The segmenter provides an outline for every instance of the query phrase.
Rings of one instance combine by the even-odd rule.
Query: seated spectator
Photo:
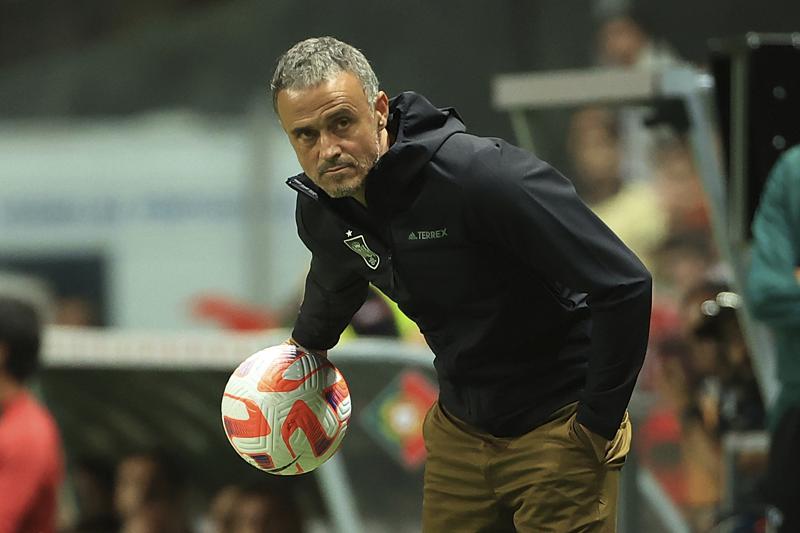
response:
[[[717,410],[714,422],[709,428],[715,430],[720,434],[730,430],[743,431],[764,429],[765,419],[764,408],[757,382],[752,368],[750,355],[735,311],[741,303],[738,295],[729,291],[728,287],[711,282],[698,288],[694,294],[702,295],[705,290],[705,299],[699,303],[700,317],[692,328],[693,338],[710,340],[717,352],[718,368],[715,374],[716,384],[713,388],[716,396]]]
[[[655,68],[679,64],[681,60],[671,46],[665,42],[657,39],[647,29],[640,14],[629,11],[619,11],[608,15],[602,23],[597,34],[597,46],[600,62],[607,65],[634,68]]]
[[[682,61],[670,46],[662,40],[656,38],[648,29],[640,13],[617,11],[606,14],[597,31],[597,48],[598,62],[605,66],[622,68],[656,70],[679,65]],[[651,114],[650,107],[635,105],[622,107],[618,112],[620,139],[620,145],[625,156],[621,170],[621,174],[627,182],[645,180],[649,181],[654,169],[650,155],[657,142],[655,132],[644,124]]]
[[[716,255],[712,249],[708,235],[704,232],[686,232],[672,234],[661,244],[656,254],[656,266],[654,270],[655,285],[657,290],[662,296],[670,295],[675,302],[680,302],[691,289],[701,284],[716,270]]]
[[[231,528],[225,533],[302,533],[304,530],[302,517],[294,500],[284,491],[279,491],[264,486],[243,488],[238,496],[231,514]]]
[[[232,530],[235,510],[238,502],[242,495],[242,490],[239,486],[233,485],[227,485],[219,489],[212,499],[210,505],[210,509],[208,515],[209,533],[230,533]]]
[[[117,465],[114,493],[114,505],[123,529],[132,521],[148,523],[152,520],[156,520],[165,512],[185,523],[182,505],[182,492],[181,479],[173,459],[159,451],[145,451],[127,454]]]
[[[708,232],[710,225],[709,213],[705,194],[702,183],[695,166],[693,156],[688,146],[683,140],[671,137],[660,143],[654,151],[653,161],[655,166],[655,187],[663,209],[670,234]]]
[[[120,533],[187,533],[189,532],[180,513],[172,506],[169,503],[161,501],[150,501],[137,508],[127,519],[120,530]]]

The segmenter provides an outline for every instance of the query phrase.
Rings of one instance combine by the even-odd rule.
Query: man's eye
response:
[[[351,123],[350,119],[346,117],[343,117],[336,120],[336,127],[339,129],[343,129],[348,127]]]
[[[302,131],[300,131],[297,136],[299,140],[300,140],[305,142],[314,140],[316,136],[314,132],[306,130]]]

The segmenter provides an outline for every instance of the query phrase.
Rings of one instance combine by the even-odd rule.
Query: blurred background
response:
[[[306,2],[234,0],[0,0],[0,287],[35,298],[47,312],[48,336],[36,390],[53,412],[62,433],[68,469],[59,519],[63,531],[342,531],[345,523],[373,532],[419,531],[422,459],[409,452],[418,426],[397,427],[390,408],[430,402],[434,382],[429,354],[415,327],[378,293],[372,294],[333,355],[351,385],[355,415],[335,475],[270,478],[241,462],[224,439],[218,406],[228,373],[253,350],[283,340],[297,310],[310,257],[295,234],[293,193],[283,182],[300,169],[272,111],[268,83],[277,57],[299,39],[329,34],[357,46],[368,56],[387,94],[414,89],[441,107],[456,106],[472,134],[503,137],[529,147],[569,177],[583,198],[649,266],[656,280],[650,351],[631,408],[638,434],[626,471],[622,531],[763,531],[762,481],[766,461],[765,406],[769,400],[754,350],[760,339],[740,319],[739,244],[749,239],[746,230],[731,236],[721,230],[730,197],[716,194],[720,175],[705,176],[697,147],[733,176],[729,130],[741,98],[730,107],[730,58],[747,53],[745,34],[800,32],[800,3],[793,0],[691,2],[503,0],[492,2]],[[496,94],[498,76],[517,73],[594,72],[602,68],[659,74],[670,68],[686,68],[717,88],[705,101],[710,135],[699,145],[691,109],[674,100],[624,102],[585,96],[558,105],[505,107]],[[770,133],[770,148],[751,157],[745,178],[762,185],[770,165],[793,141],[788,133],[778,143]],[[410,394],[403,386],[409,378],[423,384]],[[336,503],[337,485],[352,501]],[[737,220],[749,224],[747,205]],[[350,511],[356,523],[336,514]]]

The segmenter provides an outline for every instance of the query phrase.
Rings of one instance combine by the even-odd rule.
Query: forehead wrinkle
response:
[[[348,99],[346,95],[342,95],[331,101],[325,103],[307,111],[301,110],[296,118],[291,120],[292,126],[291,131],[307,128],[317,123],[323,123],[342,112],[347,111],[351,114],[358,115],[358,107]]]
[[[300,117],[296,120],[303,120],[321,115],[327,110],[341,103],[349,103],[353,110],[357,112],[360,108],[362,97],[367,107],[370,107],[359,81],[351,73],[343,72],[333,78],[325,81],[313,87],[284,89],[278,99],[283,99],[286,104],[294,108],[293,116]]]

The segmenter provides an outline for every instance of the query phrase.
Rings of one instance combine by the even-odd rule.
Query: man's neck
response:
[[[386,127],[379,132],[379,137],[378,141],[379,145],[379,151],[378,160],[386,153],[394,142],[395,138],[389,132]],[[365,207],[367,206],[365,191],[366,188],[364,184],[358,192],[352,193],[352,198],[359,202],[359,203]]]

